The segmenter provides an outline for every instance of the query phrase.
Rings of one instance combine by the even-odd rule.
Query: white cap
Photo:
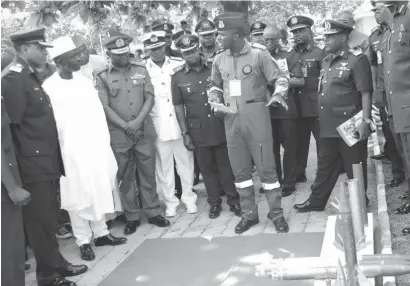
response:
[[[59,56],[68,52],[76,49],[77,48],[73,41],[71,37],[66,36],[58,38],[52,42],[53,48],[48,48],[48,52],[50,56],[52,60],[53,59]]]

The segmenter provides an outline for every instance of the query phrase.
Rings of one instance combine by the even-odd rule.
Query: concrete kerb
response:
[[[378,217],[380,229],[380,238],[381,254],[392,254],[392,241],[391,237],[389,215],[387,209],[386,193],[385,188],[385,183],[382,162],[377,160],[372,160],[375,164],[376,173],[377,181],[377,190],[378,212]],[[379,138],[377,133],[379,130],[372,134],[373,145],[373,149],[374,155],[380,154]],[[395,285],[395,277],[383,277],[383,285],[387,286],[391,285]]]

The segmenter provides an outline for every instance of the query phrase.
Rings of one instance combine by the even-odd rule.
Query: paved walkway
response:
[[[198,204],[199,211],[195,214],[187,214],[184,205],[180,205],[177,212],[177,216],[170,219],[172,225],[168,228],[157,228],[147,223],[146,218],[135,234],[129,236],[127,244],[114,247],[93,247],[97,258],[93,261],[84,263],[89,266],[89,271],[81,276],[73,277],[73,281],[77,282],[78,286],[95,286],[114,269],[145,240],[157,238],[165,239],[191,237],[202,237],[206,239],[222,236],[228,237],[237,236],[234,232],[234,228],[241,219],[230,213],[227,204],[223,203],[223,211],[219,218],[212,220],[208,218],[209,206],[206,201],[206,192],[202,183],[194,187],[199,191]],[[314,179],[317,157],[314,139],[312,139],[307,172],[308,181],[298,185],[297,190],[293,195],[283,199],[282,204],[286,218],[290,227],[290,232],[296,233],[301,232],[324,232],[328,215],[336,211],[329,204],[324,212],[296,213],[292,204],[303,202],[310,195],[310,187]],[[264,195],[257,193],[257,200],[259,207],[260,223],[241,235],[249,236],[264,233],[276,233],[273,223],[267,218],[268,208]],[[68,261],[74,264],[81,264],[85,262],[80,258],[78,249],[73,238],[66,240],[59,240],[61,252]],[[35,262],[33,258],[28,261],[32,266],[30,271],[26,273],[26,286],[32,286],[38,285],[35,281]],[[111,230],[114,235],[122,236],[123,224],[117,223]],[[259,191],[260,183],[259,178],[255,175],[255,188]],[[338,193],[337,185],[332,197]],[[345,179],[343,174],[338,180]],[[368,178],[370,183],[373,178]]]

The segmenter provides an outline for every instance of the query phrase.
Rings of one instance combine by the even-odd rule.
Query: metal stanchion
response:
[[[348,186],[347,182],[342,182],[341,187],[340,199],[339,208],[339,213],[342,230],[343,244],[344,248],[346,267],[347,277],[347,285],[357,285],[357,273],[356,269],[357,265],[357,256],[355,239],[353,226],[351,209],[349,203],[349,199]]]
[[[364,184],[363,170],[362,163],[358,163],[360,164],[354,164],[352,165],[354,178],[359,180],[359,184],[360,192],[359,191],[361,208],[363,223],[363,225],[366,226],[368,225],[367,209],[366,202],[366,192]]]
[[[362,243],[365,242],[365,237],[364,226],[362,216],[361,204],[360,193],[361,191],[359,187],[359,179],[353,179],[347,181],[349,192],[349,201],[352,218],[352,222],[354,231],[355,242],[357,247]]]

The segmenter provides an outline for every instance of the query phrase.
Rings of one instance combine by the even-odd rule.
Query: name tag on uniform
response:
[[[379,49],[377,52],[377,64],[382,64],[383,62],[382,57],[382,53]]]
[[[241,96],[241,80],[230,80],[229,83],[229,94],[232,98],[233,97]]]
[[[304,66],[302,68],[303,77],[307,77],[307,68],[308,67]]]

